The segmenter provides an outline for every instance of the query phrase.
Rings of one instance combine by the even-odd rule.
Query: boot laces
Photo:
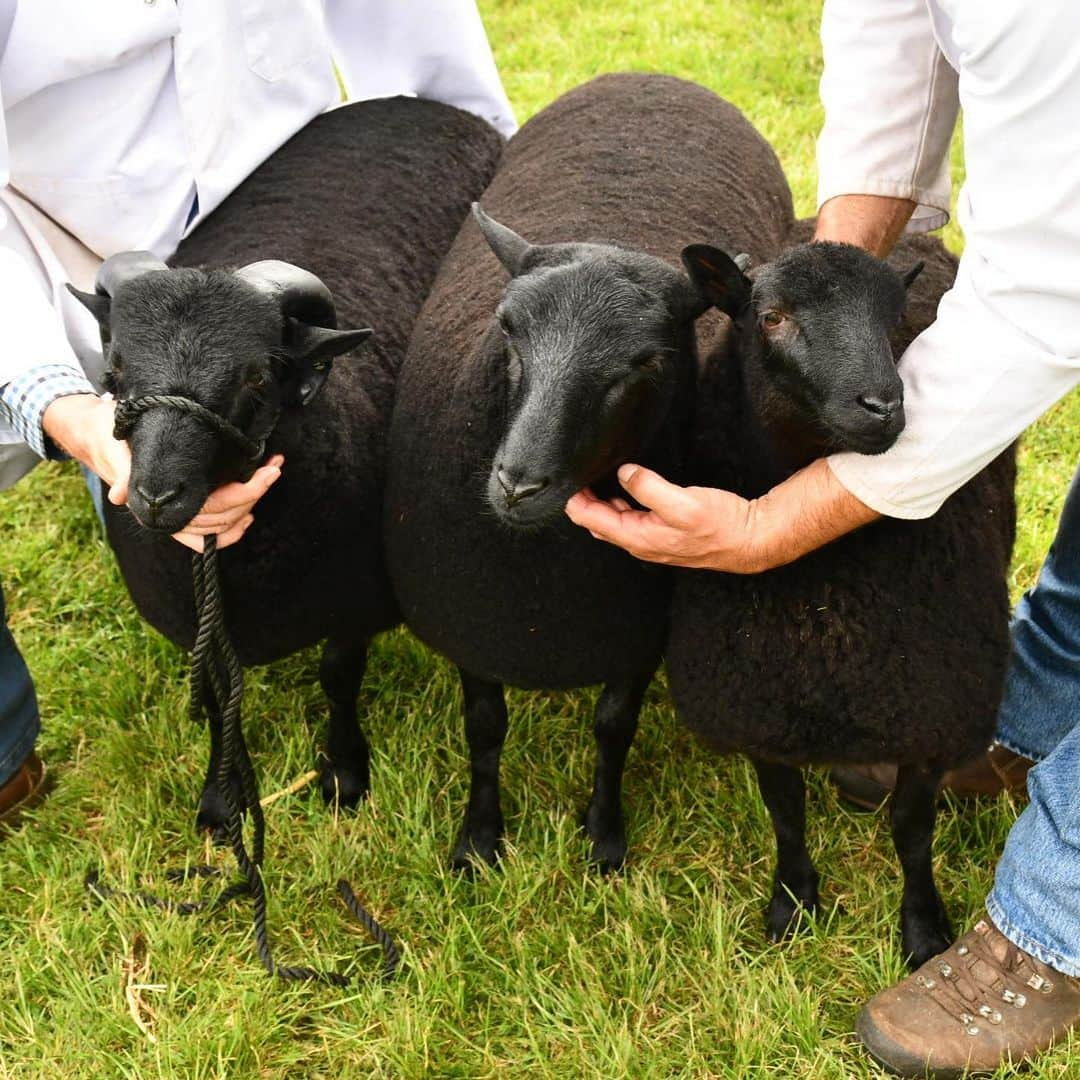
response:
[[[982,1023],[997,1026],[1003,1022],[1005,1008],[1024,1009],[1032,992],[1050,993],[1054,984],[1037,970],[1028,955],[1008,939],[1004,957],[1000,959],[990,947],[989,938],[993,928],[982,919],[971,932],[929,966],[929,973],[919,972],[915,977],[916,982],[946,1012],[963,1026],[967,1035],[974,1037],[980,1033]]]

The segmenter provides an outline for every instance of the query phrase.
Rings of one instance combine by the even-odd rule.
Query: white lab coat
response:
[[[111,0],[106,5],[79,0],[0,0],[0,93],[3,123],[0,134],[0,322],[6,329],[0,357],[0,386],[44,363],[67,363],[93,371],[99,351],[96,325],[62,287],[74,277],[86,288],[97,260],[126,249],[149,249],[167,258],[185,234],[223,201],[247,175],[314,116],[341,102],[335,63],[350,101],[404,93],[433,98],[474,111],[509,136],[515,125],[474,0]],[[12,482],[37,460],[0,418],[0,487]],[[54,229],[54,221],[90,250]],[[197,215],[189,220],[197,196]]]
[[[825,69],[820,88],[827,118],[818,145],[819,205],[837,194],[866,193],[908,198],[920,204],[910,227],[917,232],[947,221],[949,201],[948,148],[958,109],[963,108],[966,179],[958,203],[966,244],[956,284],[942,300],[936,322],[911,344],[901,361],[908,424],[895,446],[878,458],[844,453],[828,460],[844,486],[877,511],[903,519],[926,517],[1080,380],[1080,4],[1075,0],[1044,0],[1027,5],[998,0],[827,0],[822,23]]]

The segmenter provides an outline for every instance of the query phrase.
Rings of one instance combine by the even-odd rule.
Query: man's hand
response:
[[[131,464],[130,452],[126,443],[113,437],[115,402],[88,393],[59,397],[49,405],[43,416],[43,427],[47,435],[67,453],[100,477],[107,487],[109,501],[116,506],[126,505]],[[244,483],[228,483],[211,493],[199,514],[182,530],[174,535],[174,539],[193,550],[202,551],[206,534],[216,534],[218,547],[224,548],[238,541],[253,521],[252,508],[280,476],[284,458],[275,454]]]
[[[836,480],[824,459],[819,459],[758,499],[749,500],[722,490],[674,485],[648,469],[629,464],[619,468],[619,481],[625,490],[648,511],[634,510],[621,498],[606,503],[587,490],[572,496],[565,509],[569,517],[599,539],[620,546],[636,557],[648,561],[736,573],[754,573],[785,564],[880,516],[851,494]]]
[[[72,394],[57,398],[46,408],[41,422],[46,435],[67,454],[87,467],[104,481],[108,488],[109,499],[116,505],[125,505],[127,498],[127,489],[131,458],[127,443],[112,438],[115,404],[110,398],[101,398],[91,394]]]
[[[174,539],[195,551],[203,551],[205,535],[216,534],[218,549],[227,547],[240,539],[254,520],[252,511],[256,503],[280,477],[284,459],[281,454],[271,456],[245,483],[235,482],[223,485],[211,493],[199,514],[181,531],[173,535]]]
[[[624,465],[618,473],[621,486],[648,511],[634,510],[622,498],[604,502],[587,489],[571,497],[565,510],[573,522],[587,528],[594,537],[621,547],[639,559],[667,564],[748,573],[763,569],[752,550],[754,503],[724,490],[673,485],[651,470],[633,465]]]

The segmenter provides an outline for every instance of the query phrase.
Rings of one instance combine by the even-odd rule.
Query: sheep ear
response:
[[[94,292],[90,293],[81,291],[68,282],[65,287],[95,318],[103,332],[108,334],[110,327],[111,298],[106,294]]]
[[[742,271],[749,260],[748,256],[739,256],[734,260],[720,249],[707,245],[696,244],[685,247],[680,258],[706,307],[714,306],[733,319],[750,299],[751,284]],[[745,260],[740,267],[740,260]]]
[[[503,266],[512,277],[520,273],[526,259],[532,249],[532,245],[522,237],[509,228],[496,221],[484,212],[479,203],[473,202],[472,207],[473,216],[490,247]]]
[[[902,275],[902,279],[905,289],[909,289],[924,268],[925,264],[921,259],[911,267],[906,273]]]
[[[303,406],[314,400],[324,387],[329,376],[334,357],[352,350],[370,337],[373,332],[370,328],[350,330],[338,330],[312,325],[290,317],[286,319],[285,348],[290,358],[284,395],[285,403]]]

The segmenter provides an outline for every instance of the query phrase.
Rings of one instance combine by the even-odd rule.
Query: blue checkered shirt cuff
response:
[[[59,364],[47,364],[32,369],[15,378],[0,388],[0,415],[28,446],[42,458],[59,459],[66,457],[46,436],[42,427],[42,418],[47,407],[58,397],[75,394],[96,394],[95,390],[81,371],[69,365]]]

